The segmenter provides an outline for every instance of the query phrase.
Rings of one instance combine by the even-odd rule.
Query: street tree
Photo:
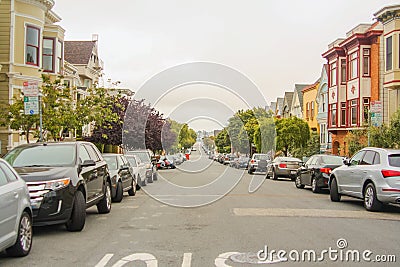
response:
[[[310,130],[308,124],[303,120],[294,116],[289,118],[278,119],[275,121],[277,138],[276,140],[277,150],[281,150],[286,157],[290,151],[297,149],[304,148],[307,144],[307,143],[310,138]]]

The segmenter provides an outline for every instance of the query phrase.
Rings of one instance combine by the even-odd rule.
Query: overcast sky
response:
[[[295,83],[313,84],[319,77],[324,60],[320,55],[327,50],[328,44],[340,37],[344,37],[347,32],[360,23],[373,23],[373,13],[385,6],[399,3],[392,0],[285,0],[243,0],[239,1],[227,0],[220,1],[212,0],[195,1],[191,0],[172,1],[164,0],[155,1],[147,0],[55,0],[56,4],[54,10],[62,18],[61,25],[66,31],[66,40],[91,40],[92,34],[99,34],[99,53],[105,65],[105,86],[109,77],[113,81],[121,81],[120,87],[127,88],[137,91],[145,82],[158,73],[176,65],[198,61],[213,62],[225,65],[242,73],[255,83],[264,95],[267,104],[279,97],[283,97],[285,91],[293,91]],[[180,120],[179,114],[189,114],[191,109],[178,107],[185,99],[206,98],[219,102],[228,109],[221,109],[227,119],[237,108],[246,108],[246,103],[235,100],[235,96],[210,85],[191,85],[172,92],[156,105],[165,115]],[[197,110],[192,115],[191,126],[195,128],[219,128],[227,123],[222,119],[209,119],[202,117],[201,111]],[[247,92],[244,88],[241,96],[246,97]],[[201,108],[208,109],[207,104],[202,103]]]

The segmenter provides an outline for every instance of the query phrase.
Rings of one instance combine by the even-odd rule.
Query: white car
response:
[[[25,256],[29,254],[32,244],[32,213],[28,188],[26,184],[8,163],[2,159],[0,159],[0,252],[6,250],[7,254],[11,256]]]
[[[146,164],[142,163],[138,156],[130,154],[126,154],[125,156],[128,161],[130,165],[130,170],[134,179],[135,179],[137,187],[139,190],[141,186],[145,186],[146,184]]]

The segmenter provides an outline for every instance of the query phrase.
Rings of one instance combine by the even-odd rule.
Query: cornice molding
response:
[[[51,10],[55,3],[54,0],[18,0],[16,1],[20,2],[36,6],[44,10],[45,11]]]

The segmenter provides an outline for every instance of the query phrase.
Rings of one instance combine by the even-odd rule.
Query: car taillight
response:
[[[333,171],[332,170],[331,168],[322,168],[321,167],[320,172],[324,173],[329,174]]]
[[[251,163],[255,163],[255,160],[251,160]]]
[[[400,176],[400,171],[390,170],[381,170],[381,172],[384,178],[391,177]]]
[[[287,168],[287,164],[285,164],[281,163],[280,165],[279,163],[279,168]]]

